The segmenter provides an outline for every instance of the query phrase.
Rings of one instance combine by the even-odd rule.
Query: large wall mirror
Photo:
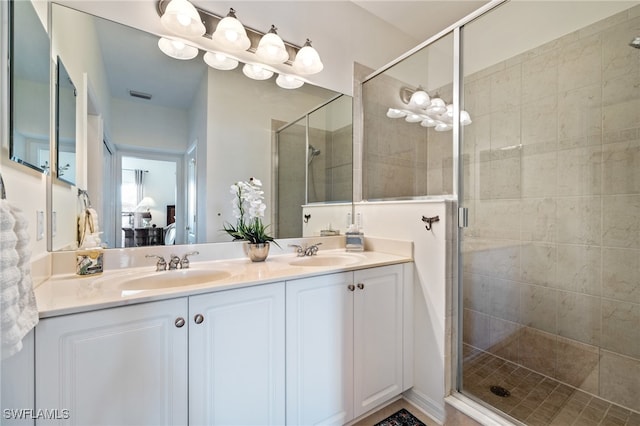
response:
[[[265,81],[250,80],[242,74],[241,67],[230,72],[211,69],[202,61],[203,51],[193,60],[183,61],[168,57],[158,50],[158,36],[52,3],[52,56],[60,58],[77,90],[76,180],[74,187],[52,184],[52,250],[68,250],[77,248],[77,218],[84,208],[91,207],[98,216],[101,243],[110,248],[165,244],[226,242],[231,239],[223,230],[224,223],[234,221],[229,188],[232,183],[254,177],[261,179],[268,203],[265,222],[274,224],[273,229],[277,238],[278,203],[275,199],[278,171],[276,131],[339,95],[333,91],[307,84],[295,90],[282,89],[275,84],[275,77]],[[350,108],[342,108],[347,113],[340,122],[352,122]],[[351,153],[351,137],[340,150]],[[285,235],[302,237],[302,227],[298,231]],[[296,206],[296,214],[302,218],[302,206]],[[78,191],[89,194],[78,201]],[[302,138],[303,152],[307,150],[307,141]],[[305,178],[297,182],[305,190]],[[322,164],[321,158],[315,158],[315,166]],[[335,168],[337,164],[327,162],[327,167]],[[317,176],[328,171],[314,170]],[[351,193],[344,201],[351,202]]]
[[[9,153],[12,160],[40,171],[45,171],[48,166],[50,151],[49,135],[50,113],[50,93],[49,88],[50,74],[49,51],[49,37],[31,1],[10,1],[9,5],[10,13],[10,103],[10,134]]]

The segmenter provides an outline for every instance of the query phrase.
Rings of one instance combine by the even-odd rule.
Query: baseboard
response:
[[[440,424],[444,424],[446,414],[445,411],[444,401],[438,402],[435,401],[414,389],[410,389],[402,395],[406,401],[414,405],[430,417]]]

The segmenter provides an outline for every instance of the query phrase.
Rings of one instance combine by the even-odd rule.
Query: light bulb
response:
[[[187,15],[183,13],[180,13],[176,15],[176,17],[177,21],[183,26],[188,26],[191,22],[191,18]]]
[[[430,100],[429,96],[425,91],[421,90],[417,90],[412,94],[409,102],[409,106],[421,108],[425,108],[430,105]]]

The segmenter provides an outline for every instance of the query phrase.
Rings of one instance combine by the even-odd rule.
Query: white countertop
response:
[[[155,266],[111,270],[94,276],[80,276],[73,274],[64,274],[54,275],[35,289],[36,299],[41,318],[89,311],[126,305],[194,295],[243,287],[320,275],[409,262],[413,259],[406,256],[373,251],[366,251],[352,254],[357,258],[357,262],[347,265],[315,266],[297,266],[289,263],[301,259],[292,254],[271,256],[264,262],[254,263],[247,259],[238,259],[191,262],[190,270],[199,271],[225,271],[229,276],[209,283],[147,290],[131,290],[122,285],[125,280],[135,277],[179,273],[180,270],[155,272]],[[343,249],[321,251],[317,257],[352,255]]]

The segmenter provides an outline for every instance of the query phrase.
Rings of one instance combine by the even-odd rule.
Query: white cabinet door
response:
[[[284,282],[189,297],[189,322],[189,424],[194,425],[281,425],[285,423],[285,365]]]
[[[343,425],[353,418],[353,273],[341,273],[336,274],[297,280],[287,282],[287,323],[286,327],[287,347],[287,425]]]
[[[355,418],[363,414],[402,392],[403,380],[403,282],[402,265],[388,266],[356,271],[353,276],[356,286],[354,301],[354,322]]]
[[[187,343],[188,335],[187,326],[176,327],[176,319],[187,313],[187,298],[169,300],[57,317],[41,320],[36,329],[36,408],[44,415],[37,419],[37,424],[94,425],[185,425],[187,421]]]

